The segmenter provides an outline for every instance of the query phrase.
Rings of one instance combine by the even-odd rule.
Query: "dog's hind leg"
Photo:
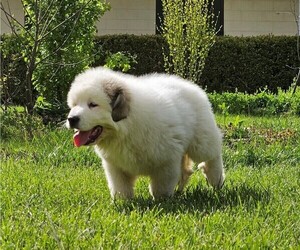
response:
[[[201,169],[209,184],[218,189],[222,188],[223,184],[224,184],[225,176],[223,165],[222,156],[220,155],[215,158],[214,159],[203,162],[198,165],[198,168]]]
[[[181,171],[181,165],[180,167],[181,162],[179,161],[174,165],[162,168],[156,170],[155,173],[150,176],[151,181],[149,189],[151,194],[155,199],[159,198],[163,198],[172,196],[174,194],[175,188],[179,181],[181,176],[180,177]]]
[[[181,177],[178,184],[178,189],[176,189],[180,192],[182,192],[184,188],[188,182],[190,177],[193,173],[192,166],[193,162],[189,157],[187,154],[185,154],[182,159],[181,166]]]

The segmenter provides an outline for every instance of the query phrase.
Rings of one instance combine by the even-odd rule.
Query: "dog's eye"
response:
[[[98,106],[99,105],[93,102],[89,102],[88,105],[89,108],[93,108]]]

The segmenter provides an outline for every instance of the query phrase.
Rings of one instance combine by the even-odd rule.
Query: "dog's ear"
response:
[[[115,92],[112,98],[110,99],[112,100],[110,104],[111,104],[112,110],[112,117],[113,121],[117,122],[123,119],[127,118],[129,111],[129,101],[124,90],[120,89],[115,89]]]
[[[105,82],[105,84],[103,84],[104,92],[106,93],[110,100],[110,105],[112,109],[112,114],[111,114],[113,121],[117,122],[123,119],[127,118],[129,111],[129,105],[130,99],[128,91],[123,87],[121,83],[115,82]]]

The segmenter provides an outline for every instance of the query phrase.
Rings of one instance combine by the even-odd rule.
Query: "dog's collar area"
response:
[[[87,146],[95,142],[100,135],[102,134],[103,128],[102,126],[97,126],[92,129],[88,131],[82,131],[78,130],[74,135],[73,140],[74,138],[74,145],[77,147],[84,146],[82,145]]]

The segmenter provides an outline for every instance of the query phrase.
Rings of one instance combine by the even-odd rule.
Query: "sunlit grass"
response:
[[[74,148],[72,142],[72,132],[61,128],[45,128],[35,132],[33,139],[23,138],[19,135],[15,137],[8,137],[1,141],[1,188],[0,192],[1,212],[1,226],[0,239],[1,249],[121,249],[262,249],[298,249],[300,245],[299,201],[300,191],[300,118],[289,116],[265,118],[261,117],[243,117],[218,115],[217,119],[224,133],[224,161],[227,177],[223,190],[215,191],[207,185],[200,172],[196,171],[183,194],[176,194],[171,200],[153,201],[148,192],[149,179],[143,178],[138,181],[136,189],[136,196],[133,200],[112,202],[110,197],[100,159],[88,148]]]

